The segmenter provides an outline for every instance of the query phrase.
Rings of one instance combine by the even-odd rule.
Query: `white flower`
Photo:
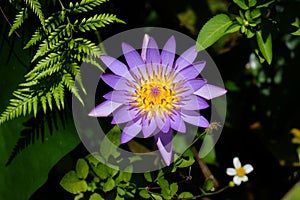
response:
[[[233,161],[234,168],[227,168],[226,173],[230,176],[235,176],[233,177],[233,181],[236,185],[240,185],[242,181],[245,182],[249,181],[248,180],[248,177],[245,175],[249,173],[254,170],[253,169],[252,165],[248,164],[241,166],[241,163],[238,157],[235,157],[234,156]]]

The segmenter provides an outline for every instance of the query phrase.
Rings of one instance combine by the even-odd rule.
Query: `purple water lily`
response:
[[[94,117],[106,117],[112,114],[113,116],[112,124],[126,124],[122,132],[121,143],[126,143],[142,132],[144,138],[154,136],[156,144],[160,152],[165,163],[170,166],[172,158],[172,130],[182,133],[186,133],[186,123],[205,128],[209,126],[209,122],[196,111],[209,107],[209,104],[205,101],[225,94],[226,90],[220,87],[208,84],[206,80],[198,77],[207,62],[203,61],[193,63],[197,55],[194,45],[189,48],[175,60],[175,56],[176,44],[174,36],[170,37],[160,52],[156,42],[153,38],[146,34],[144,38],[141,54],[138,53],[133,47],[126,43],[122,43],[122,48],[127,64],[127,65],[112,57],[108,56],[102,56],[100,57],[103,62],[114,74],[103,74],[101,78],[107,84],[114,89],[103,97],[107,100],[96,107],[88,114]]]

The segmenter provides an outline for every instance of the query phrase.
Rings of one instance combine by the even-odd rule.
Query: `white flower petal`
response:
[[[248,181],[248,177],[246,176],[244,176],[242,177],[239,178],[244,182],[247,182]]]
[[[233,181],[236,185],[240,185],[242,181],[240,177],[236,176],[234,176]]]
[[[244,166],[243,167],[245,170],[247,174],[254,170],[255,169],[251,166],[253,165],[247,164]]]
[[[235,169],[233,168],[227,168],[226,173],[227,175],[231,176],[235,176],[237,174]]]
[[[236,169],[241,167],[241,163],[238,157],[234,157],[233,162],[233,164]]]

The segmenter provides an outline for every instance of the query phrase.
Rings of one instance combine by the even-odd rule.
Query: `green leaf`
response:
[[[282,199],[283,200],[298,200],[300,196],[300,182],[299,182],[293,186]]]
[[[107,139],[106,137],[100,144],[100,155],[107,161],[111,155],[112,156],[115,158],[119,157],[120,156],[120,152],[118,151],[118,147],[120,144],[121,131],[119,127],[116,124],[106,135]]]
[[[85,180],[80,180],[75,171],[72,170],[66,174],[65,175],[62,179],[60,183],[61,186],[67,191],[73,194],[78,194],[82,192],[86,192],[88,187],[88,186]]]
[[[139,193],[140,196],[146,199],[149,199],[150,197],[150,195],[148,191],[146,190],[141,190]]]
[[[88,175],[89,171],[89,167],[87,163],[84,159],[78,159],[76,166],[76,170],[77,176],[81,179],[86,179],[86,178]]]
[[[205,191],[211,191],[214,187],[214,183],[213,179],[209,178],[207,179],[206,179],[204,183],[203,188]]]
[[[176,183],[172,183],[170,186],[170,190],[171,196],[173,196],[177,193],[178,189],[178,184]]]
[[[252,7],[256,5],[257,4],[257,0],[248,0],[248,3],[249,7]]]
[[[233,2],[239,6],[241,8],[245,10],[247,10],[249,8],[246,4],[244,0],[233,0]]]
[[[90,197],[89,200],[105,200],[101,195],[97,193],[93,193]]]
[[[271,64],[272,60],[272,38],[271,33],[267,33],[264,31],[260,30],[256,32],[256,37],[259,49],[262,54],[266,60],[269,65]]]
[[[114,189],[115,185],[115,180],[114,182],[113,178],[108,178],[107,182],[104,183],[103,187],[103,191],[105,192],[112,191],[110,190]]]
[[[153,194],[152,192],[151,197],[152,197],[156,200],[163,200],[163,198],[157,194]]]
[[[196,50],[200,51],[207,48],[213,44],[224,35],[225,35],[227,30],[232,24],[233,23],[229,16],[228,16],[224,14],[218,14],[211,19],[204,25],[200,31],[197,39]]]
[[[145,171],[144,176],[146,180],[146,181],[150,182],[154,181],[153,180],[151,176],[151,173],[150,172],[146,172]]]
[[[97,166],[92,166],[93,171],[97,174],[96,175],[100,177],[100,179],[107,179],[110,175],[107,169],[109,167],[101,163],[98,163]]]
[[[189,192],[183,192],[179,194],[178,198],[181,199],[188,198],[192,198],[193,196],[193,194]]]
[[[241,26],[241,25],[237,23],[233,23],[235,24],[230,25],[226,31],[226,34],[235,32],[240,30]]]
[[[188,149],[176,164],[178,168],[184,168],[192,165],[195,161],[193,153],[189,148],[189,151]]]

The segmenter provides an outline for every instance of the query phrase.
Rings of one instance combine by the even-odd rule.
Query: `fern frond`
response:
[[[54,30],[59,26],[60,26],[63,21],[60,16],[62,15],[62,11],[55,13],[49,17],[45,20],[45,29],[46,29],[48,33],[50,33]],[[35,32],[31,37],[29,41],[25,46],[24,49],[26,49],[36,44],[44,38],[42,37],[46,35],[46,34],[45,30],[41,27],[38,27]]]
[[[24,20],[25,12],[27,11],[26,8],[22,8],[22,10],[18,13],[20,14],[17,14],[13,24],[8,35],[11,36],[15,30],[19,28],[22,24]]]
[[[26,81],[34,80],[36,75],[41,72],[41,71],[46,69],[55,64],[60,63],[62,58],[60,54],[62,53],[60,52],[54,52],[56,53],[51,53],[45,58],[39,61],[35,67],[28,73],[24,76],[27,78]]]
[[[77,38],[73,41],[75,42],[74,46],[75,46],[78,53],[82,53],[88,56],[90,56],[95,57],[95,58],[100,56],[101,54],[101,50],[96,45],[96,44],[87,39],[81,38]]]
[[[71,2],[70,1],[69,8],[65,10],[71,13],[77,13],[88,12],[89,10],[93,10],[93,8],[107,1],[105,0],[82,0],[80,3],[78,2],[75,3],[75,5]]]
[[[115,22],[121,23],[125,23],[125,22],[117,18],[116,15],[112,14],[97,14],[87,19],[85,18],[78,24],[78,19],[74,22],[75,26],[77,24],[79,25],[75,28],[77,28],[82,32],[90,31],[91,29],[93,30],[97,30],[97,28],[104,27],[109,24]]]
[[[59,110],[64,109],[64,85],[61,83],[59,83],[58,86],[55,87],[51,89],[51,93],[52,93],[57,107],[58,109]]]
[[[0,119],[0,124],[2,124],[7,121],[20,116],[23,114],[23,115],[30,114],[32,111],[33,109],[34,115],[35,117],[38,109],[37,107],[38,105],[38,96],[33,96],[30,94],[24,94],[24,92],[21,92],[17,90],[13,94],[13,95],[18,98],[12,99],[10,101],[10,106],[7,107],[5,111],[1,114]]]
[[[41,9],[41,5],[38,0],[25,0],[25,3],[29,5],[29,6],[32,10],[38,17],[39,18],[41,23],[44,28],[45,26],[45,24],[44,15]]]
[[[79,93],[78,89],[75,85],[75,81],[72,75],[68,73],[65,73],[62,78],[62,81],[63,83],[76,98],[80,101],[83,106],[84,104],[84,103]]]

